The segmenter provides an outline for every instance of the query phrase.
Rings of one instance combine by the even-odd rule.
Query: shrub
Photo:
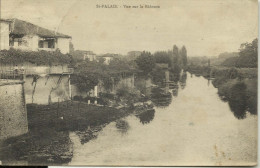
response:
[[[25,51],[13,49],[12,48],[9,50],[4,50],[0,51],[0,62],[6,64],[15,64],[20,63],[29,62],[33,64],[42,65],[50,65],[56,64],[54,65],[70,64],[73,62],[72,57],[71,55],[67,54],[62,54],[59,50],[53,51],[55,52],[41,51]]]

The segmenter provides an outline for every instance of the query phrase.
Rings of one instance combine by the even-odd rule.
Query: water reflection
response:
[[[147,124],[151,122],[154,118],[155,111],[153,108],[152,110],[148,110],[140,114],[136,115],[137,118],[139,118],[141,123],[143,124]]]
[[[189,163],[196,155],[198,160],[195,164],[199,164],[203,162],[208,165],[218,164],[229,165],[233,165],[237,163],[254,163],[257,157],[256,155],[257,139],[256,133],[257,117],[249,115],[245,120],[238,120],[232,113],[227,103],[222,102],[217,94],[217,89],[211,85],[207,87],[207,81],[203,78],[194,75],[192,79],[188,73],[187,78],[188,82],[186,84],[185,89],[178,89],[178,81],[173,87],[178,93],[178,97],[173,99],[171,94],[165,94],[164,87],[153,88],[151,97],[154,105],[161,107],[170,107],[168,108],[155,108],[156,111],[145,111],[135,116],[131,115],[123,119],[123,121],[113,122],[107,125],[97,139],[83,145],[78,145],[74,145],[74,153],[71,165],[79,165],[83,162],[89,165],[93,165],[97,164],[104,165],[127,165],[131,164],[138,165],[156,165],[164,163],[167,166],[175,164],[182,165]],[[235,91],[229,95],[235,98],[238,97],[236,101],[243,104],[245,94],[237,95]],[[76,144],[79,139],[71,139]],[[237,89],[244,90],[241,85]],[[174,92],[171,86],[169,92]],[[128,133],[121,134],[120,131]]]
[[[86,121],[77,116],[73,126],[65,125],[79,137],[80,142],[78,147],[71,142],[68,131],[63,130],[62,121],[58,125],[62,127],[53,132],[47,129],[44,131],[38,131],[45,129],[39,124],[46,125],[50,125],[48,121],[54,119],[50,116],[46,119],[46,123],[42,122],[36,125],[29,125],[30,131],[34,131],[30,137],[31,139],[20,138],[19,144],[8,141],[11,145],[11,149],[6,152],[0,152],[0,158],[8,160],[27,160],[29,164],[37,163],[54,164],[68,163],[74,155],[81,157],[78,162],[87,164],[92,158],[94,163],[104,163],[96,159],[109,159],[116,163],[119,156],[127,160],[143,160],[154,161],[158,158],[162,160],[167,157],[167,161],[179,155],[179,151],[188,147],[192,157],[198,152],[200,147],[207,151],[199,153],[203,159],[208,157],[212,152],[212,146],[219,142],[224,145],[229,144],[225,148],[229,152],[231,144],[238,154],[242,149],[250,153],[254,154],[254,145],[251,140],[256,140],[253,138],[246,139],[248,144],[241,144],[237,139],[252,137],[251,135],[244,137],[245,134],[253,132],[246,122],[255,122],[254,118],[245,119],[247,110],[252,114],[256,114],[256,107],[257,101],[255,92],[249,92],[247,86],[243,83],[238,83],[229,89],[222,93],[221,97],[225,96],[230,108],[228,108],[227,103],[223,103],[216,94],[216,89],[211,85],[207,87],[207,82],[204,78],[192,77],[188,74],[184,72],[181,76],[172,74],[170,75],[172,79],[168,82],[161,82],[159,88],[152,84],[151,79],[136,79],[135,87],[140,89],[142,94],[145,94],[145,98],[150,99],[156,107],[156,120],[155,117],[155,110],[150,110],[118,120],[107,125],[89,127],[90,123],[98,125],[103,122],[96,120]],[[42,120],[46,114],[36,110],[30,110],[38,112],[28,115],[29,124],[34,119],[33,115],[42,115]],[[131,148],[131,152],[126,148],[133,144],[139,147]],[[78,109],[78,104],[72,105],[71,110]],[[221,129],[221,125],[229,125],[229,129]],[[162,136],[162,141],[156,141],[160,138],[153,136],[159,134]],[[68,123],[72,123],[72,116],[68,116]],[[173,105],[172,100],[172,96],[179,97],[174,99],[176,103]],[[234,134],[238,129],[243,133],[238,135]],[[113,141],[114,137],[120,135],[117,142]],[[164,152],[160,153],[165,144],[170,146],[165,147]],[[237,123],[237,119],[244,119],[243,121]],[[165,139],[170,139],[166,144],[163,140]],[[197,144],[204,144],[198,148]],[[194,140],[197,143],[190,143]],[[104,113],[103,117],[109,113]],[[53,129],[58,126],[53,125]],[[147,139],[152,141],[147,143]],[[120,155],[118,156],[112,157],[116,154]],[[142,156],[149,155],[147,158]],[[83,151],[84,144],[86,147]],[[188,77],[188,85],[186,82]],[[76,110],[74,114],[78,114]],[[228,143],[232,140],[232,144]]]
[[[185,72],[181,75],[180,79],[179,84],[180,82],[181,89],[184,89],[186,85],[187,75],[187,73]]]
[[[120,119],[122,120],[117,120],[116,123],[116,127],[120,133],[125,134],[126,134],[130,127],[128,122],[124,120]]]
[[[81,144],[84,144],[88,142],[93,139],[96,139],[98,137],[98,133],[103,129],[104,125],[100,126],[90,127],[87,127],[89,128],[83,131],[75,131],[76,135],[78,135],[80,140]]]
[[[247,89],[247,85],[243,82],[235,82],[237,83],[231,85],[233,86],[231,87],[225,86],[227,87],[220,86],[218,89],[218,93],[222,101],[227,102],[228,102],[230,109],[233,113],[236,118],[238,119],[242,119],[246,118],[247,111],[248,112],[252,114],[257,114],[257,98],[256,93],[251,92]]]
[[[69,133],[66,131],[58,132],[54,132],[50,130],[39,131],[38,128],[38,133],[34,133],[30,132],[28,137],[24,136],[14,137],[16,138],[11,138],[4,142],[0,148],[0,157],[3,164],[11,165],[16,164],[43,165],[56,165],[65,164],[70,162],[73,154],[73,145],[69,137]],[[30,136],[30,135],[34,134],[34,136]]]
[[[174,84],[172,87],[172,94],[175,98],[176,97],[178,96],[178,92],[179,86],[178,84]]]
[[[170,73],[170,80],[176,82],[178,82],[180,79],[180,73]]]
[[[163,88],[156,87],[158,88],[153,88],[152,91],[151,99],[155,106],[158,107],[165,107],[169,106],[172,101],[172,96],[170,92],[166,93],[165,92]]]
[[[231,88],[229,95],[230,93],[229,104],[231,110],[238,119],[242,119],[246,117],[247,103],[246,104],[247,99],[246,94],[246,85],[243,83],[239,83],[235,85]]]

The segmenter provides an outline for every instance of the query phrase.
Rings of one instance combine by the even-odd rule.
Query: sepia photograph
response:
[[[258,0],[43,0],[0,0],[0,151],[0,166],[207,166],[257,166],[258,128],[257,96],[258,92]]]

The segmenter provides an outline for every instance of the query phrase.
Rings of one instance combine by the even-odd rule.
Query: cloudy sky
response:
[[[241,43],[246,42],[250,42],[257,37],[257,0],[43,0],[1,0],[1,18],[16,18],[28,21],[43,27],[53,30],[57,30],[62,33],[72,36],[72,40],[75,49],[91,50],[97,53],[120,53],[124,54],[132,50],[147,50],[153,52],[157,50],[166,50],[171,49],[174,44],[180,47],[185,44],[189,56],[214,56],[226,51],[237,51]],[[160,9],[125,9],[122,5],[160,5]],[[120,8],[112,9],[96,8],[96,4],[116,4]]]

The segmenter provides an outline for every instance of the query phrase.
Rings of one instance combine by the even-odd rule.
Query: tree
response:
[[[230,67],[247,68],[255,68],[257,67],[258,57],[257,58],[258,52],[257,53],[258,47],[258,39],[256,38],[250,43],[245,43],[241,44],[239,51],[238,56],[234,54],[234,56],[227,57],[223,62],[221,65]]]
[[[69,52],[71,55],[74,51],[74,46],[72,42],[69,42]]]
[[[153,56],[152,56],[150,52],[147,52],[143,51],[141,55],[138,57],[137,57],[136,61],[138,68],[144,72],[146,74],[147,74],[152,71],[152,70],[155,66],[155,60]]]
[[[240,67],[248,67],[252,68],[253,67],[257,67],[257,62],[258,62],[257,58],[258,54],[257,49],[258,51],[258,40],[257,38],[253,40],[252,43],[245,43],[241,44],[239,55],[238,61],[237,62],[237,66]]]
[[[183,68],[186,68],[187,64],[187,51],[185,46],[183,46],[181,50],[181,55],[180,53],[181,57]]]
[[[173,47],[173,54],[172,52],[173,56],[173,64],[178,64],[179,54],[179,50],[177,46],[175,44]]]
[[[178,73],[182,70],[181,69],[179,62],[179,50],[177,46],[175,44],[173,47],[172,53],[172,57],[173,63],[172,64],[172,68],[171,68],[173,72]]]
[[[172,64],[171,57],[171,56],[168,52],[164,51],[158,51],[154,53],[155,62],[158,63],[163,63],[168,64],[168,65],[170,68]]]

